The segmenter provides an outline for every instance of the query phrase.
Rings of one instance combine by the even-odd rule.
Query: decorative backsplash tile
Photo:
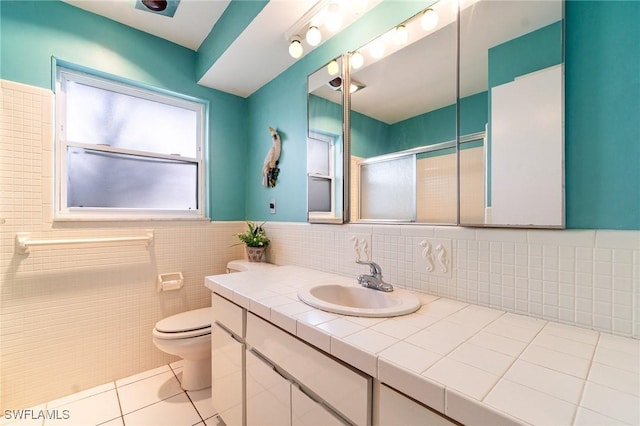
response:
[[[322,240],[349,241],[348,235],[371,234],[372,260],[381,266],[386,281],[398,286],[493,308],[640,339],[640,231],[488,229],[410,225],[367,225],[354,224],[339,226],[314,225],[291,223],[267,223],[266,227],[272,239],[270,262],[278,264],[291,264],[306,266],[355,277],[362,268],[349,257],[345,257],[339,243],[334,248],[318,244],[318,236],[322,234]],[[436,274],[428,270],[433,264],[433,269],[441,268],[435,248],[443,245],[451,275]],[[291,245],[290,235],[307,242],[303,247]]]

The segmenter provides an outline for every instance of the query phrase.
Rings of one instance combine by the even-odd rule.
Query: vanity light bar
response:
[[[292,57],[297,59],[331,37],[331,36],[352,23],[383,0],[320,0],[289,28],[283,35],[289,44],[289,52]]]

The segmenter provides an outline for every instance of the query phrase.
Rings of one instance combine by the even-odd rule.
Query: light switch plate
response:
[[[426,238],[422,239],[416,238],[415,259],[414,266],[416,272],[425,273],[434,276],[438,276],[451,278],[452,274],[452,242],[448,239]]]

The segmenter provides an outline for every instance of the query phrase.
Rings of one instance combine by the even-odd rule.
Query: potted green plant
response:
[[[269,245],[270,241],[263,227],[264,223],[259,225],[249,222],[247,222],[248,229],[241,233],[236,234],[240,241],[245,244],[248,260],[251,262],[261,262],[263,258],[265,249]]]

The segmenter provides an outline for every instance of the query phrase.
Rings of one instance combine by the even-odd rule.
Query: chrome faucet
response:
[[[391,284],[383,282],[382,273],[380,266],[374,262],[368,261],[361,261],[357,260],[356,263],[370,266],[370,275],[360,275],[357,277],[358,283],[365,287],[370,288],[381,291],[388,292],[393,291],[393,287]]]

